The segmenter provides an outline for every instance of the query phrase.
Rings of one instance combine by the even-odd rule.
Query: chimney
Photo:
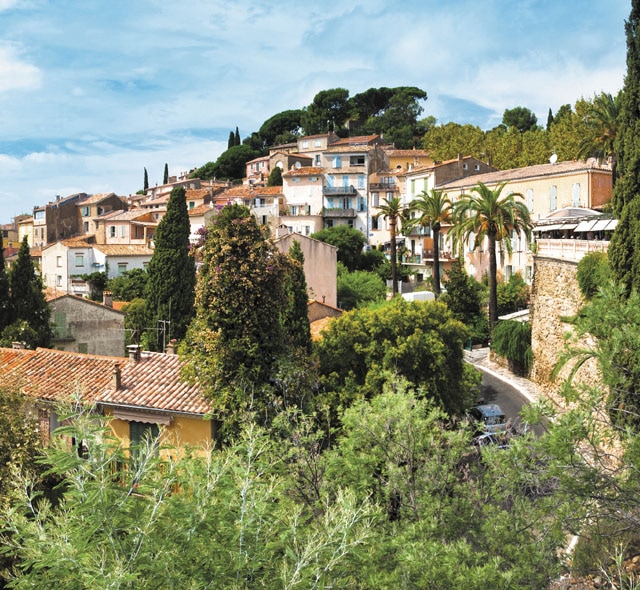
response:
[[[117,362],[114,366],[112,377],[112,384],[113,388],[117,391],[121,388],[121,373],[120,364]]]
[[[12,349],[17,350],[23,350],[26,348],[24,343],[22,342],[21,342],[16,341],[12,342]]]
[[[141,357],[141,347],[138,345],[133,344],[135,345],[128,345],[127,348],[129,359],[132,360],[137,363],[140,361]]]
[[[104,291],[103,294],[103,305],[106,307],[112,308],[113,306],[113,299],[112,292],[110,291]]]
[[[176,348],[177,340],[175,339],[171,339],[167,345],[166,354],[171,355],[175,355],[176,353]]]

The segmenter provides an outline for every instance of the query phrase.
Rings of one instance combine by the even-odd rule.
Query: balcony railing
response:
[[[399,186],[397,184],[379,183],[370,183],[368,188],[372,191],[381,191],[394,192],[399,190]]]
[[[323,216],[326,218],[352,218],[356,217],[356,210],[352,208],[323,208]]]
[[[579,240],[578,239],[538,239],[535,243],[535,250],[537,256],[575,261],[579,261],[587,254],[593,252],[606,252],[610,241],[592,240]]]
[[[349,196],[353,196],[357,194],[356,188],[352,185],[348,186],[336,187],[331,187],[323,186],[323,194],[326,196],[345,195]]]

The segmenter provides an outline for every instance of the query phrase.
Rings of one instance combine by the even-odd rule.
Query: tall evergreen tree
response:
[[[143,187],[144,191],[148,190],[149,187],[148,172],[145,166],[144,171],[144,180]]]
[[[147,316],[150,322],[149,327],[157,329],[157,338],[151,337],[148,344],[151,348],[163,349],[172,337],[179,340],[184,338],[189,323],[194,313],[195,262],[189,251],[189,243],[190,227],[184,187],[177,187],[172,190],[165,215],[159,223],[155,236],[155,250],[148,267],[148,277],[145,293]]]
[[[614,187],[612,202],[613,210],[620,221],[612,237],[608,252],[614,275],[624,286],[628,294],[633,289],[640,290],[640,0],[633,0],[629,18],[625,23],[627,47],[627,71],[621,97],[619,127],[615,143],[615,150],[617,165],[617,180]]]
[[[169,178],[169,174],[168,165],[169,164],[165,163],[163,178],[163,184],[167,185]]]
[[[12,307],[10,297],[9,279],[5,268],[4,249],[4,245],[2,242],[2,238],[0,236],[0,335],[5,327],[12,323]]]
[[[228,144],[228,149],[236,145],[235,142],[235,136],[233,131],[230,131],[229,133]]]
[[[236,125],[235,134],[235,145],[237,146],[241,145],[241,142],[239,130],[237,126]]]
[[[287,295],[287,306],[284,321],[284,327],[290,338],[293,345],[310,352],[311,347],[310,324],[309,326],[307,285],[304,270],[304,255],[298,241],[294,240],[293,244],[289,250],[289,269],[286,287]]]
[[[34,266],[26,235],[21,244],[17,260],[10,270],[9,275],[9,281],[11,297],[11,303],[13,310],[13,325],[24,322],[35,332],[34,340],[34,346],[46,347],[50,346],[51,336],[50,317],[51,313],[45,297],[42,281]]]

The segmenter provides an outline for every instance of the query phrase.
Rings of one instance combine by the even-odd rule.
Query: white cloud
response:
[[[10,45],[0,46],[0,92],[5,92],[11,90],[30,90],[40,88],[42,79],[41,71],[36,67],[20,59],[16,48]]]

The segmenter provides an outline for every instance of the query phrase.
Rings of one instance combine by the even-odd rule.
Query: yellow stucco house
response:
[[[39,417],[41,432],[45,441],[60,423],[55,409],[58,403],[78,397],[87,403],[95,405],[96,411],[110,417],[109,426],[125,447],[139,442],[146,432],[160,436],[160,443],[182,448],[189,446],[206,447],[213,439],[213,422],[207,415],[211,407],[201,394],[199,387],[183,380],[180,373],[182,364],[177,355],[141,351],[138,347],[131,347],[129,357],[112,357],[84,354],[40,348],[33,350],[0,348],[0,387],[17,388],[32,400]]]

